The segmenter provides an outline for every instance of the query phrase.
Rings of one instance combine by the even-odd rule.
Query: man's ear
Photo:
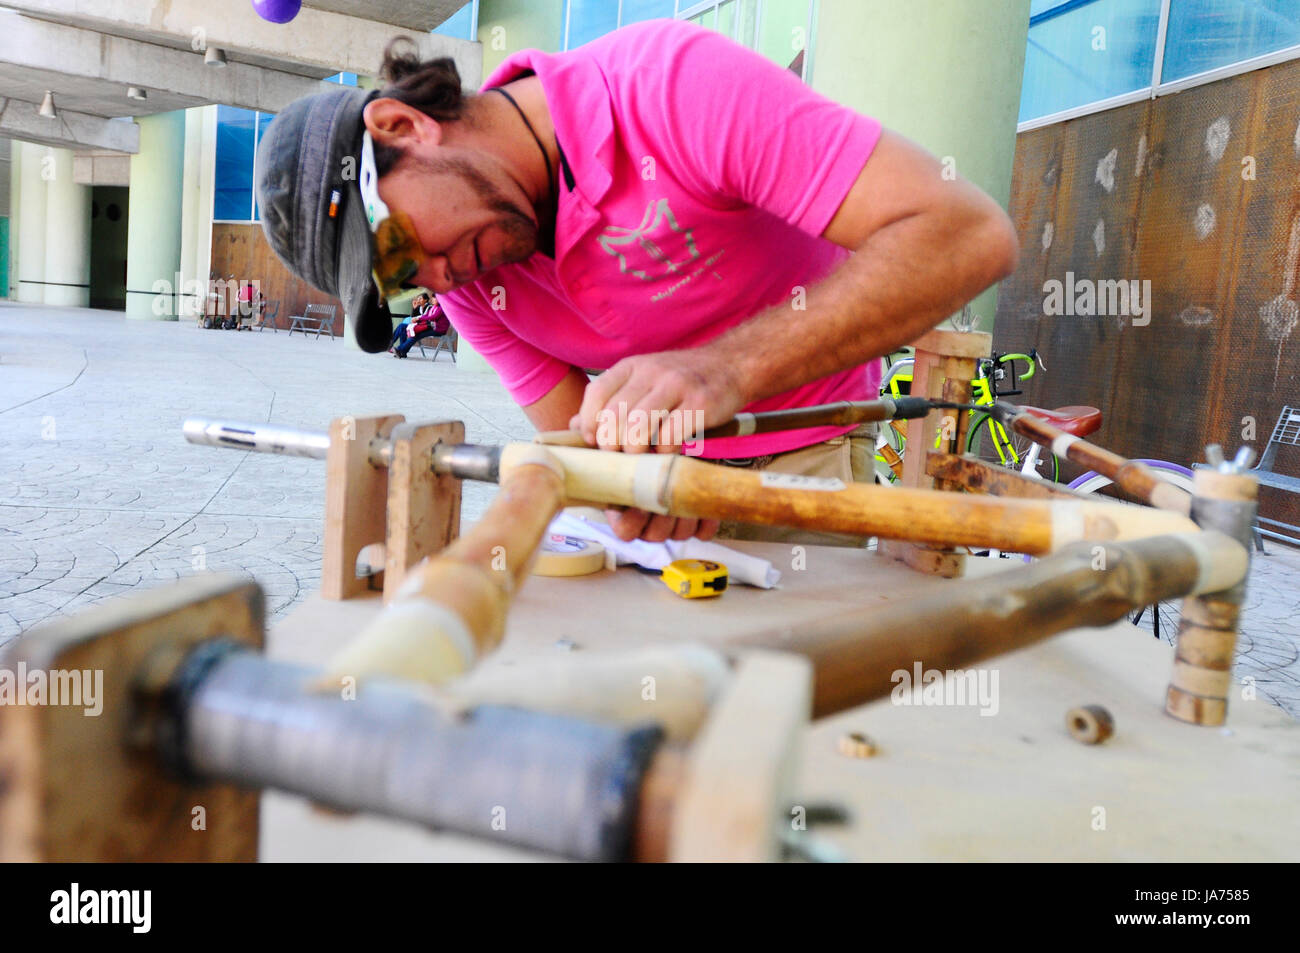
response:
[[[378,98],[367,104],[363,111],[363,121],[373,140],[380,145],[396,147],[404,151],[410,146],[435,146],[441,143],[443,131],[440,123],[419,110],[392,98]]]

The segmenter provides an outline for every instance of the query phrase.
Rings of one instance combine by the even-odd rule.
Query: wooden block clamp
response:
[[[76,705],[0,704],[0,862],[255,861],[258,853],[259,794],[224,784],[186,785],[165,773],[157,761],[132,743],[139,720],[137,697],[140,676],[164,682],[187,649],[218,635],[260,650],[263,638],[264,600],[259,586],[245,579],[204,574],[99,607],[44,627],[40,638],[21,637],[0,654],[0,668],[31,673],[80,673],[100,679],[97,716]]]
[[[979,358],[990,356],[992,339],[989,333],[933,330],[916,341],[911,395],[957,403],[970,403],[971,381],[976,374]],[[957,454],[964,452],[969,415],[967,411],[936,410],[924,418],[909,421],[906,439],[911,452],[904,454],[902,477],[899,482],[901,486],[926,489],[959,490],[961,486],[930,476],[926,469],[927,452],[933,448],[935,435],[941,435],[939,450]],[[878,551],[918,570],[950,579],[963,573],[965,556],[954,549],[896,540],[881,540]],[[945,417],[953,422],[945,426]]]
[[[193,419],[185,421],[184,434],[190,442],[211,446],[325,459],[327,472],[321,589],[322,598],[337,600],[356,598],[375,588],[377,576],[381,576],[385,602],[392,601],[408,570],[426,556],[439,552],[460,535],[460,480],[450,475],[436,475],[432,469],[432,448],[439,443],[463,444],[466,432],[460,421],[408,422],[401,414],[364,417],[346,416],[333,420],[327,434],[258,425]],[[382,571],[363,578],[357,574],[358,558],[365,549],[372,555],[383,541]]]

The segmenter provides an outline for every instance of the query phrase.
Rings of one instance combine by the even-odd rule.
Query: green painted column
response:
[[[73,178],[73,153],[66,149],[51,149],[48,156],[49,177],[45,184],[46,198],[44,262],[44,304],[68,307],[87,307],[89,302],[90,260],[90,188],[76,183]]]
[[[141,129],[139,152],[131,157],[126,314],[128,318],[176,320],[176,304],[181,288],[176,287],[181,261],[185,126],[185,110],[176,111],[136,119]]]
[[[1029,13],[1029,0],[911,0],[902,11],[897,0],[820,0],[817,8],[812,86],[823,94],[882,121],[886,127],[922,145],[1006,207],[1009,201]],[[982,329],[990,330],[997,303],[994,287],[973,302]]]
[[[483,45],[483,78],[488,77],[507,57],[520,50],[532,48],[555,52],[561,48],[564,28],[564,3],[560,0],[480,0],[477,40]]]
[[[8,297],[9,289],[9,216],[0,217],[0,297]]]
[[[12,279],[17,285],[16,301],[32,304],[44,304],[47,178],[53,168],[52,148],[25,142],[21,145],[21,173],[18,206],[18,234],[12,239],[18,243],[20,268]]]
[[[215,177],[217,106],[211,105],[185,110],[185,143],[183,161],[182,223],[180,271],[182,275],[180,304],[181,318],[191,319],[201,312],[207,291],[210,265]]]
[[[10,140],[10,171],[9,182],[4,184],[9,190],[9,212],[7,252],[8,297],[16,301],[18,294],[18,271],[19,257],[18,250],[19,220],[21,197],[21,165],[23,142],[16,140]]]

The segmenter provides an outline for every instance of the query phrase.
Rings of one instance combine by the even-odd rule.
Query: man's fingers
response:
[[[606,516],[610,526],[618,538],[624,541],[631,541],[639,537],[649,522],[651,514],[634,508],[624,509],[606,509]]]
[[[597,441],[598,414],[608,404],[611,397],[624,386],[630,377],[631,371],[629,366],[623,362],[619,362],[601,374],[587,385],[579,412],[580,423],[578,427],[589,444],[595,445]]]
[[[704,541],[712,540],[720,528],[720,521],[713,519],[703,519],[699,521],[699,525],[695,532],[695,536]]]
[[[643,540],[651,542],[665,542],[673,532],[678,521],[675,517],[660,514],[656,514],[651,516],[646,528],[641,531],[640,536]]]
[[[676,524],[671,533],[670,538],[676,541],[683,541],[692,537],[697,532],[699,521],[693,519],[681,518],[676,521]]]

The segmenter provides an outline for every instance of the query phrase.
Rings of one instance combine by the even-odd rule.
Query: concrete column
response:
[[[482,78],[486,78],[511,54],[526,48],[536,48],[548,51],[559,51],[563,40],[565,4],[560,0],[480,0],[479,11],[478,40],[482,45]],[[476,89],[481,84],[462,74],[465,87]],[[681,3],[683,9],[689,4]]]
[[[131,158],[126,314],[128,318],[176,320],[177,278],[181,263],[181,253],[185,136],[185,111],[179,110],[137,119],[140,129],[140,151]]]
[[[1005,207],[1009,199],[1029,14],[1029,0],[1001,0],[995,4],[965,0],[914,0],[900,16],[897,0],[819,0],[812,87],[835,100],[881,120],[886,127],[907,137],[949,162],[957,174],[981,187]],[[972,303],[984,330],[991,330],[996,306],[996,289],[990,289]]]
[[[15,239],[18,245],[21,271],[14,278],[18,283],[16,301],[41,305],[44,301],[47,183],[42,173],[53,168],[53,161],[46,162],[47,157],[54,149],[23,142],[21,146],[21,172],[19,202],[19,232]]]
[[[44,304],[85,308],[89,303],[90,255],[90,189],[73,181],[73,153],[65,149],[54,149],[50,151],[52,176],[46,184],[45,240],[44,247]]]
[[[183,163],[181,259],[181,319],[194,317],[202,307],[210,266],[213,196],[215,185],[215,146],[217,106],[191,108],[185,111],[185,141]]]

